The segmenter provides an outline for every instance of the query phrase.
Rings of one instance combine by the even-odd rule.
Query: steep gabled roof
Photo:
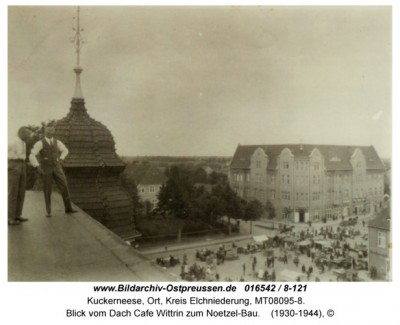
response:
[[[352,166],[350,160],[354,152],[357,148],[361,150],[366,160],[366,168],[369,170],[384,170],[385,167],[375,150],[373,146],[355,146],[333,145],[291,144],[282,144],[278,145],[239,145],[237,148],[230,165],[231,168],[247,169],[250,168],[250,159],[254,152],[258,148],[262,148],[267,155],[269,160],[268,167],[269,171],[277,168],[277,159],[283,149],[288,148],[297,159],[307,159],[311,154],[314,149],[318,149],[324,158],[326,170],[352,170]]]

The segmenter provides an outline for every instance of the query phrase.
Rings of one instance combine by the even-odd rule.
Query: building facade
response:
[[[305,222],[336,218],[342,216],[357,215],[378,212],[382,207],[384,192],[384,180],[385,166],[372,146],[353,146],[289,144],[287,145],[239,145],[230,164],[229,178],[232,188],[243,198],[247,200],[256,199],[263,203],[273,207],[276,217],[296,222]]]
[[[391,280],[391,243],[390,220],[390,206],[381,211],[377,218],[369,222],[368,228],[369,254],[369,268],[370,272],[375,274],[379,279]]]

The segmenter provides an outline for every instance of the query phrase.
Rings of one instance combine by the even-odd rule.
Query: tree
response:
[[[215,197],[216,205],[214,208],[214,214],[220,217],[227,215],[228,219],[228,234],[232,233],[231,232],[231,218],[237,219],[242,218],[244,210],[242,201],[240,197],[231,188],[228,183],[224,184],[219,184],[213,187],[211,195]]]
[[[219,185],[229,184],[228,179],[226,174],[220,173],[213,171],[209,176],[208,174],[208,179],[209,183],[214,184],[212,185],[221,184]]]
[[[244,220],[254,220],[252,221],[259,219],[263,213],[263,207],[260,201],[256,200],[251,200],[253,201],[248,202],[245,207]]]
[[[165,185],[161,187],[158,197],[158,205],[161,212],[171,214],[175,217],[183,219],[189,218],[191,216],[192,204],[192,196],[194,192],[194,185],[189,177],[187,169],[174,166],[169,170],[167,170],[168,179]]]
[[[265,209],[267,214],[267,218],[270,219],[274,219],[276,215],[275,208],[273,204],[270,200],[267,200]]]
[[[252,221],[258,220],[261,216],[263,213],[263,209],[264,211],[262,204],[257,200],[252,200],[246,204],[244,214],[244,218],[242,219],[250,221],[250,233],[252,233]]]
[[[203,168],[199,167],[193,172],[193,179],[194,183],[206,183],[207,181],[207,174],[205,170]]]

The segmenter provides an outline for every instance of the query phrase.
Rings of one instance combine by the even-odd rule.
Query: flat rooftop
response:
[[[65,214],[61,196],[53,191],[52,200],[53,217],[48,219],[45,215],[45,205],[42,191],[27,191],[24,205],[23,216],[30,220],[17,226],[8,226],[8,281],[177,281],[178,279],[159,267],[79,208],[74,206],[78,213],[70,215]]]

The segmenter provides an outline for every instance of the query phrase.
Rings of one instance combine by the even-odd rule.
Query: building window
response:
[[[153,207],[153,209],[157,208],[158,204],[158,203],[157,199],[153,199],[152,201]]]
[[[143,187],[141,187],[140,190],[141,193],[145,193],[145,188]]]
[[[320,192],[313,192],[313,200],[320,200]]]
[[[260,161],[256,161],[256,168],[261,168],[261,162]]]
[[[150,193],[155,193],[155,186],[154,185],[150,185],[149,190]]]
[[[275,198],[275,191],[273,190],[271,190],[271,199],[274,200]]]
[[[283,169],[289,169],[289,162],[285,161],[283,163]]]
[[[378,230],[377,239],[377,246],[381,248],[386,248],[386,236],[384,232],[379,232]]]
[[[290,200],[290,192],[286,191],[282,191],[281,194],[282,199],[285,200]]]
[[[319,162],[314,162],[314,170],[317,170],[315,171],[319,170]]]

